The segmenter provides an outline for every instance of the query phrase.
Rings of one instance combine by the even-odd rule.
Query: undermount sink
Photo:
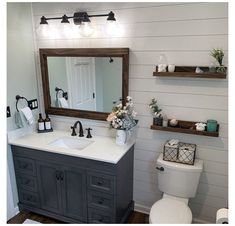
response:
[[[55,140],[50,143],[49,144],[49,145],[63,148],[70,149],[74,149],[81,150],[85,148],[89,145],[95,141],[83,140],[78,138],[62,137]]]

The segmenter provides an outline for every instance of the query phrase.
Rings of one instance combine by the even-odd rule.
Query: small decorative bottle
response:
[[[47,130],[51,130],[52,126],[51,128],[51,121],[47,113],[46,112],[45,125],[45,129]]]
[[[43,114],[39,113],[38,126],[38,130],[40,131],[44,131],[45,129],[44,121],[42,117],[42,115]]]

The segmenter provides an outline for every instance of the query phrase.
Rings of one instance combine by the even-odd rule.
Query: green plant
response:
[[[150,104],[149,103],[149,108],[150,108],[155,117],[161,117],[160,111],[161,113],[162,110],[162,108],[161,110],[157,104],[157,100],[154,98],[152,98]]]
[[[213,49],[211,52],[211,56],[218,62],[219,66],[216,71],[219,72],[225,72],[226,70],[223,64],[224,53],[222,49]]]

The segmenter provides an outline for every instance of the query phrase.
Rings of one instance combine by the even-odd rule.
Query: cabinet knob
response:
[[[63,180],[64,178],[64,174],[61,170],[60,175],[60,180]]]
[[[60,172],[58,171],[56,171],[56,179],[59,180],[60,180]]]
[[[97,185],[101,186],[102,184],[103,186],[103,182],[99,181],[98,180]]]
[[[102,197],[98,202],[98,204],[103,204],[104,203],[104,199]]]

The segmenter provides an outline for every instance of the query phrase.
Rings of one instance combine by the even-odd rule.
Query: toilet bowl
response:
[[[149,217],[149,223],[154,224],[191,224],[192,220],[192,214],[190,209],[185,202],[184,202],[177,200],[168,198],[164,198],[159,201],[155,202],[151,209]]]
[[[202,160],[195,159],[194,165],[186,165],[178,163],[165,161],[163,160],[163,156],[164,155],[160,154],[157,160],[158,178],[158,184],[159,190],[163,192],[163,196],[162,199],[154,203],[150,210],[149,221],[152,224],[192,224],[192,212],[188,206],[188,202],[189,198],[195,197],[201,173],[203,168],[203,164]]]

